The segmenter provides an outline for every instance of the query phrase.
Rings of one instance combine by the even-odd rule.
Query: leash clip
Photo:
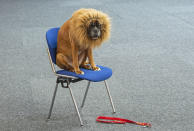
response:
[[[146,128],[151,128],[151,124],[150,123],[145,123],[147,124],[142,127]]]

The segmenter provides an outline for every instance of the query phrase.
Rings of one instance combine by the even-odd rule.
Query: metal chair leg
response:
[[[56,85],[52,99],[52,101],[49,112],[47,119],[51,119],[50,118],[52,111],[55,99],[57,91],[58,85],[58,83],[56,83]]]
[[[80,125],[83,126],[83,122],[80,115],[76,102],[74,98],[73,93],[70,87],[69,88],[70,92],[74,105],[78,115],[80,121]]]
[[[109,91],[108,83],[105,81],[107,80],[104,81],[105,83],[106,88],[110,101],[113,111],[113,113],[116,113],[115,109],[112,98],[110,94],[110,89]]]
[[[88,91],[89,87],[91,82],[89,80],[88,83],[85,93],[81,106],[81,108],[83,108],[85,101]]]

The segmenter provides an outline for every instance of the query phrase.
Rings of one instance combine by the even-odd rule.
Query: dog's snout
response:
[[[95,27],[93,31],[96,35],[98,33],[98,29],[96,28]]]

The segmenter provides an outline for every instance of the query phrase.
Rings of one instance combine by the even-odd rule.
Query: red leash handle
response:
[[[137,122],[130,120],[121,118],[113,117],[99,116],[96,118],[96,121],[106,123],[121,124],[130,123],[143,126],[147,127],[151,127],[151,124],[149,123],[145,123]]]
[[[112,117],[98,116],[96,119],[96,121],[106,123],[111,123],[120,124],[124,124],[127,122],[125,121],[124,121],[119,118]]]

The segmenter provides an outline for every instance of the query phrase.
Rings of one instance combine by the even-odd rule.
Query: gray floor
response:
[[[194,130],[194,45],[194,0],[143,0],[139,1],[135,0],[109,0],[105,1],[93,0],[68,1],[62,0],[49,1],[45,0],[0,0],[0,71],[1,75],[0,84],[0,130],[3,131],[71,131],[85,130],[90,131],[110,130],[113,131],[149,131],[190,131]],[[96,63],[113,68],[113,76],[108,80],[114,102],[116,107],[117,113],[113,115],[111,112],[111,107],[103,83],[92,83],[85,106],[82,110],[81,113],[85,126],[80,128],[78,119],[68,90],[59,88],[52,116],[51,121],[45,122],[55,84],[55,77],[51,71],[46,50],[45,32],[50,28],[60,26],[68,19],[75,10],[83,7],[88,8],[95,8],[103,11],[109,14],[112,19],[112,38],[101,47],[95,50],[94,54]],[[152,128],[150,129],[130,124],[119,125],[95,123],[95,118],[100,115],[113,116],[126,118],[142,122],[148,122],[152,123]],[[75,96],[80,107],[87,82],[85,81],[72,85]]]

